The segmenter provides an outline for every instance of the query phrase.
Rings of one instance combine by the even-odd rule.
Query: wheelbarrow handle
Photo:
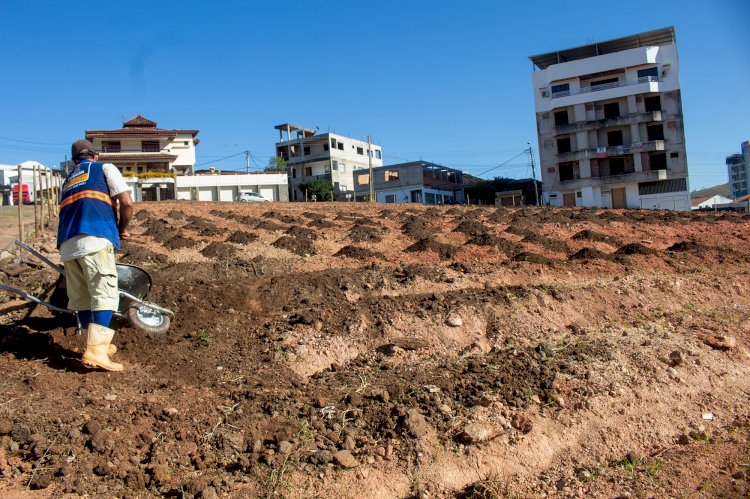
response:
[[[71,310],[55,306],[23,291],[1,284],[0,285],[0,289],[8,292],[13,293],[38,304],[46,307],[57,312],[75,314],[75,312]]]
[[[17,240],[14,243],[18,246],[24,249],[51,267],[62,275],[66,275],[64,269],[45,257],[35,250],[29,246]]]

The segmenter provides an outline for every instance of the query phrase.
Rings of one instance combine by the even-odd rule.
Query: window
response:
[[[338,161],[334,160],[332,162],[332,168],[334,171],[338,171]]]
[[[647,126],[647,130],[648,140],[651,141],[660,140],[664,140],[664,133],[662,123],[657,125],[651,125]]]
[[[651,67],[653,68],[642,69],[637,71],[638,78],[639,82],[648,81],[658,81],[658,67]]]
[[[656,95],[656,96],[645,97],[645,108],[646,112],[659,111],[661,110],[661,105],[660,96]]]
[[[421,203],[422,201],[422,191],[420,190],[414,190],[410,191],[410,201],[413,203]]]
[[[625,162],[624,158],[609,158],[610,175],[620,175],[625,173]]]
[[[325,151],[329,151],[329,144],[327,143],[323,145],[324,152]]]
[[[616,87],[619,80],[616,76],[615,78],[611,78],[595,81],[590,84],[592,90],[596,90],[606,88],[611,88]]]
[[[649,154],[649,160],[650,170],[666,170],[667,166],[666,153],[657,153],[655,154]]]
[[[102,152],[120,152],[121,150],[121,145],[120,141],[104,141],[102,144]]]
[[[304,176],[312,176],[312,167],[305,167],[304,170]]]
[[[574,180],[577,178],[578,162],[569,162],[565,163],[559,163],[560,181],[565,181]]]
[[[433,205],[436,204],[436,197],[434,193],[426,192],[425,195],[425,204]]]
[[[569,137],[564,137],[566,138],[557,139],[557,150],[558,154],[571,152],[571,142]]]
[[[385,195],[385,202],[388,203],[395,203],[396,201],[396,195],[394,194],[388,194],[390,195]]]
[[[376,149],[375,152],[375,156],[377,159],[381,159],[381,151]]]
[[[607,132],[607,142],[609,147],[615,146],[619,146],[623,145],[623,135],[622,130],[616,130],[614,131]]]
[[[562,110],[564,111],[558,111],[554,113],[555,121],[555,125],[558,126],[568,125],[569,123],[568,111],[566,110]]]
[[[357,175],[357,184],[360,185],[369,185],[369,174],[359,174],[361,175]]]
[[[343,151],[344,149],[344,144],[342,142],[338,142],[337,145],[337,147],[338,149]]]
[[[616,102],[612,103],[608,103],[603,105],[604,113],[604,119],[611,119],[619,117],[620,115],[619,103]]]
[[[159,141],[142,141],[142,145],[141,148],[142,152],[159,152],[161,148],[160,149]]]
[[[293,178],[297,178],[297,170],[296,168],[292,168],[292,176]]]
[[[303,150],[303,155],[306,156],[310,155],[310,148],[309,146],[305,146]]]
[[[331,171],[331,165],[329,164],[325,164],[324,167],[324,173],[330,173]]]
[[[337,143],[336,139],[331,138],[331,148],[336,149],[337,147]]]
[[[679,156],[679,152],[671,152],[670,154],[670,158],[678,158]]]
[[[551,92],[553,95],[558,94],[561,96],[570,95],[570,86],[567,82],[563,84],[553,85],[551,87]]]
[[[385,182],[388,182],[399,179],[399,172],[397,171],[391,171],[385,170],[384,175]]]
[[[362,147],[358,147],[357,146],[356,151],[358,155],[363,155],[364,153],[364,151]]]

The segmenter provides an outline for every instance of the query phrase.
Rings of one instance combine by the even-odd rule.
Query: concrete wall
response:
[[[184,200],[217,201],[234,201],[240,191],[254,191],[273,201],[288,201],[287,175],[283,173],[265,173],[263,174],[222,175],[189,175],[175,177],[176,189],[176,198]]]

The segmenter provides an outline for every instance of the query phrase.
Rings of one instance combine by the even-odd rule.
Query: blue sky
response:
[[[273,154],[278,135],[274,125],[289,122],[358,137],[370,134],[382,147],[386,164],[421,158],[477,174],[520,178],[529,176],[528,157],[522,155],[501,168],[487,171],[521,152],[529,141],[537,148],[529,56],[672,25],[677,35],[691,189],[727,182],[724,156],[739,151],[741,141],[750,139],[750,60],[749,0],[591,2],[417,1],[347,2],[340,1],[168,2],[149,1],[47,2],[3,0],[0,4],[0,117],[0,163],[11,164],[31,158],[53,166],[63,160],[71,142],[83,136],[85,129],[118,128],[125,120],[139,113],[158,122],[160,127],[200,129],[197,162],[227,169],[244,168],[244,156],[221,159],[250,149],[257,169]]]

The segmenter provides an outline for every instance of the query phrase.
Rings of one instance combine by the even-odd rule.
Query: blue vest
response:
[[[63,187],[60,208],[57,243],[58,247],[67,240],[81,234],[101,237],[110,241],[116,249],[120,249],[119,231],[116,222],[115,210],[116,204],[114,200],[110,195],[108,186],[101,163],[85,160],[78,164],[75,170],[69,174]]]

